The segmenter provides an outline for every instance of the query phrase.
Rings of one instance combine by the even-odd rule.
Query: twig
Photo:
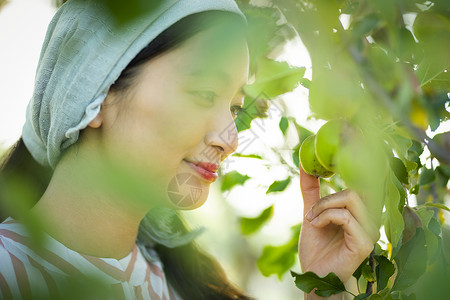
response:
[[[373,272],[374,272],[374,263],[375,245],[374,247],[371,253],[370,252],[368,263],[369,261],[369,266],[370,266]],[[367,295],[371,295],[373,291],[373,281],[368,281],[367,283],[366,290],[365,294]]]

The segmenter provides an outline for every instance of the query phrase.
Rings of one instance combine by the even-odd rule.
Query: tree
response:
[[[368,200],[375,216],[379,216],[389,244],[377,243],[372,253],[353,275],[365,289],[354,299],[415,299],[429,299],[449,291],[444,281],[449,276],[448,251],[444,245],[448,229],[444,222],[444,212],[450,210],[445,204],[449,194],[448,183],[450,172],[450,132],[439,133],[430,139],[428,132],[435,132],[450,116],[448,109],[450,85],[448,49],[450,45],[450,3],[446,1],[404,1],[282,0],[272,1],[265,7],[251,6],[247,0],[240,2],[256,31],[269,33],[253,43],[253,59],[255,66],[255,83],[245,89],[249,102],[257,96],[270,100],[293,89],[297,83],[309,88],[309,104],[314,118],[346,124],[322,140],[338,139],[332,169],[337,174],[320,182],[336,191],[350,187]],[[267,59],[267,55],[280,40],[292,38],[292,29],[300,37],[309,52],[312,63],[312,80],[295,77],[295,69]],[[267,246],[258,264],[264,275],[276,273],[280,277],[292,267],[293,261],[288,259],[296,252],[295,242],[289,241],[286,245],[277,247]],[[298,274],[292,272],[297,287],[308,292],[317,287],[316,293],[323,296],[345,291],[345,287],[333,273],[321,278],[312,273]],[[280,130],[284,135],[288,126],[295,126],[298,132],[298,145],[292,151],[292,162],[286,163],[287,169],[298,165],[298,151],[305,137],[314,134],[301,126],[286,113],[279,122]],[[266,209],[258,218],[242,221],[244,232],[253,231],[271,217]],[[328,144],[316,141],[315,153],[331,151]],[[239,116],[237,123],[251,124],[249,113]],[[239,183],[244,182],[240,174],[232,173],[224,176],[229,181],[232,177]],[[278,191],[283,191],[287,184],[274,183]],[[286,20],[282,25],[268,20]],[[291,176],[284,181],[291,182]],[[242,131],[249,126],[241,126]]]

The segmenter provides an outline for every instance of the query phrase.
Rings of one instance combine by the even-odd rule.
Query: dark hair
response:
[[[160,257],[164,267],[165,276],[170,283],[184,299],[212,299],[216,300],[225,299],[254,299],[244,295],[242,291],[233,285],[227,278],[221,265],[211,256],[205,252],[193,241],[185,245],[174,248],[169,248],[159,244],[154,247]],[[219,19],[226,20],[227,25],[240,27],[239,33],[242,33],[242,19],[234,13],[214,11],[208,11],[191,15],[182,19],[167,29],[145,47],[128,65],[122,72],[119,78],[111,87],[111,91],[120,92],[126,91],[132,84],[141,67],[144,63],[157,56],[180,45],[189,38],[211,26],[211,21]],[[21,137],[2,158],[0,168],[0,221],[9,216],[16,217],[11,201],[11,193],[7,192],[15,178],[27,185],[31,184],[33,192],[32,197],[36,203],[44,193],[52,176],[52,170],[40,165],[34,160],[25,146]],[[180,219],[177,223],[178,229],[183,232],[189,231],[179,214]]]

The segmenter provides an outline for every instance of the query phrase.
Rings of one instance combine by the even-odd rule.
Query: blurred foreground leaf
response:
[[[240,220],[241,226],[241,230],[242,234],[246,235],[251,234],[257,231],[265,223],[272,217],[273,213],[273,205],[263,211],[258,217],[254,218],[241,218]]]
[[[292,267],[296,260],[296,256],[298,255],[298,244],[301,224],[299,224],[291,227],[292,235],[290,240],[286,244],[279,246],[275,246],[269,245],[264,247],[262,254],[258,260],[257,265],[262,274],[267,277],[272,274],[276,274],[281,281],[283,275]]]
[[[275,192],[279,192],[284,191],[291,181],[293,179],[289,176],[287,179],[279,181],[275,181],[271,184],[266,192],[266,194]]]
[[[223,176],[221,187],[221,191],[223,192],[231,189],[232,188],[237,185],[243,185],[250,177],[242,174],[237,171],[231,171]]]

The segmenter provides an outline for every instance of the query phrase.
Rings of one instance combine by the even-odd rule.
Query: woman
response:
[[[210,185],[216,178],[219,164],[237,148],[237,132],[233,121],[242,105],[241,87],[247,82],[249,59],[244,30],[245,18],[232,0],[198,0],[163,1],[160,5],[120,24],[101,1],[69,0],[57,13],[49,27],[39,63],[34,94],[28,108],[22,137],[3,162],[0,180],[2,195],[1,203],[14,214],[11,193],[19,177],[20,183],[31,181],[36,191],[29,197],[38,202],[26,213],[15,214],[0,225],[0,292],[5,299],[69,297],[74,289],[87,295],[103,292],[113,298],[136,299],[250,299],[228,281],[219,264],[192,242],[199,231],[189,232],[174,211],[180,209],[195,209],[206,201]],[[303,271],[313,271],[322,276],[333,271],[346,282],[355,269],[370,252],[378,236],[377,226],[371,222],[364,204],[355,193],[346,191],[320,199],[317,179],[301,172],[301,187],[306,211],[300,239],[300,258]],[[33,244],[32,228],[22,225],[38,219],[43,229],[41,248]],[[95,278],[95,289],[90,285]]]

